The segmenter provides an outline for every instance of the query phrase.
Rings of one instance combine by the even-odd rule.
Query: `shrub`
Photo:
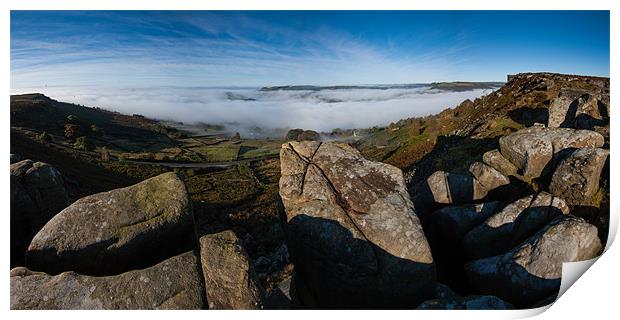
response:
[[[88,140],[86,136],[81,136],[77,138],[74,144],[74,148],[85,151],[89,151],[92,150],[92,143]]]
[[[38,140],[43,143],[46,143],[51,142],[51,136],[45,131],[44,131],[38,136]]]

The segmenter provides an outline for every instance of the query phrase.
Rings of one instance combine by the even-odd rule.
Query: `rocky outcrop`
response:
[[[184,183],[173,173],[166,173],[131,186],[89,196],[80,199],[55,216],[33,239],[28,249],[26,261],[29,268],[53,274],[70,270],[89,275],[108,275],[144,267],[187,249],[184,241],[192,240],[192,211]]]
[[[501,310],[514,309],[514,306],[494,296],[483,296],[477,295],[462,297],[456,294],[448,287],[438,283],[435,290],[435,299],[426,301],[418,306],[417,309],[424,310]]]
[[[439,204],[463,204],[482,199],[487,196],[487,191],[481,182],[476,179],[473,175],[467,175],[451,173],[443,171],[437,171],[430,176],[427,180],[428,191],[431,195],[426,197]]]
[[[409,196],[400,170],[390,165],[369,161],[363,158],[358,151],[345,144],[310,142],[291,142],[283,145],[280,154],[281,165],[280,194],[285,208],[288,244],[296,274],[295,297],[307,306],[330,308],[381,307],[401,307],[414,305],[429,297],[435,274],[434,265],[429,246]]]
[[[23,265],[26,250],[33,236],[56,214],[68,205],[69,199],[61,174],[53,167],[47,163],[24,160],[11,164],[10,189],[11,247],[11,266]]]
[[[465,269],[469,283],[478,293],[494,295],[507,301],[513,302],[520,307],[531,305],[552,295],[557,294],[560,284],[562,272],[562,263],[587,260],[596,257],[602,251],[602,246],[597,234],[597,229],[580,218],[562,215],[556,218],[541,231],[507,253],[483,259],[473,261],[465,265]]]
[[[200,259],[205,282],[206,296],[208,303],[209,309],[260,309],[262,304],[261,289],[249,259],[238,238],[232,231],[224,231],[219,233],[200,236]]]
[[[565,127],[591,130],[596,126],[608,124],[609,120],[609,94],[604,94],[591,92],[584,90],[569,90],[565,89],[560,92],[558,97],[553,100],[549,107],[549,114],[548,127]]]
[[[568,128],[550,128],[533,127],[521,130],[499,139],[501,154],[520,170],[525,179],[533,179],[539,177],[556,154],[565,149],[569,148],[600,147],[604,144],[604,139],[602,135],[593,131],[585,130],[576,130]]]
[[[584,206],[593,205],[593,196],[599,189],[599,182],[602,171],[609,154],[608,150],[597,148],[584,148],[577,150],[560,162],[552,176],[549,191],[555,195],[564,197],[568,204],[573,205],[580,205]]]
[[[199,309],[203,307],[202,294],[203,288],[198,270],[197,259],[193,252],[187,252],[164,261],[154,266],[141,270],[136,270],[113,276],[97,277],[81,275],[74,272],[65,272],[54,276],[39,272],[34,272],[22,267],[11,270],[10,287],[10,309]]]
[[[555,197],[548,193],[544,192],[535,195],[531,195],[520,199],[506,206],[499,212],[491,216],[481,224],[467,233],[463,239],[463,250],[470,259],[492,256],[508,250],[530,236],[552,219],[559,215],[568,214],[569,210],[567,205],[561,198]]]

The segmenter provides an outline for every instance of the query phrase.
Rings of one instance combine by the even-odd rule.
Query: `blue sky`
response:
[[[504,81],[506,74],[531,71],[547,71],[564,73],[609,76],[609,11],[310,11],[158,11],[12,11],[11,16],[11,81],[12,91],[28,88],[91,86],[137,88],[175,86],[253,86],[299,84],[343,84],[406,83],[461,80],[470,81]]]

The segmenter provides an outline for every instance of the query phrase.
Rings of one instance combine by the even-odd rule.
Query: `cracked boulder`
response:
[[[545,192],[524,197],[506,206],[499,212],[492,215],[482,223],[467,233],[463,239],[462,246],[467,257],[474,259],[491,256],[504,252],[523,241],[541,228],[548,222],[559,215],[564,215],[569,213],[569,208],[562,199]]]
[[[160,261],[167,257],[187,250],[193,241],[191,204],[184,183],[173,173],[166,173],[131,186],[104,192],[81,198],[55,216],[36,235],[29,246],[26,258],[26,264],[30,269],[54,274],[70,270],[89,275],[108,275],[148,266]]]
[[[197,259],[193,252],[188,252],[183,254],[170,258],[154,266],[140,270],[135,270],[112,276],[97,277],[81,275],[74,272],[65,272],[54,276],[41,272],[34,272],[22,266],[11,270],[10,285],[10,309],[125,309],[199,309],[203,308],[202,293],[203,287],[198,270]]]
[[[568,215],[562,215],[553,220],[539,232],[524,242],[505,253],[495,256],[470,262],[465,265],[465,270],[469,283],[477,293],[494,295],[520,307],[529,306],[550,296],[556,295],[559,289],[562,275],[562,263],[589,260],[599,255],[602,249],[601,243],[597,235],[597,228],[580,218]]]
[[[435,275],[435,269],[429,246],[407,191],[401,170],[393,166],[364,159],[358,151],[346,144],[310,142],[291,142],[283,145],[280,154],[281,166],[280,193],[286,214],[286,226],[288,246],[295,269],[296,288],[294,300],[311,307],[334,308],[413,307],[430,296]]]
[[[595,205],[593,197],[599,188],[599,182],[602,171],[609,154],[608,150],[597,148],[583,148],[574,152],[560,162],[552,176],[549,191],[555,195],[562,196],[571,205],[583,205],[581,206]]]
[[[232,231],[225,231],[201,236],[199,240],[201,265],[205,281],[206,296],[208,303],[209,309],[260,309],[262,304],[261,289],[249,259],[238,238]]]
[[[578,130],[567,128],[553,128],[531,127],[532,128],[523,129],[499,139],[501,154],[519,169],[524,178],[529,180],[540,177],[546,167],[560,151],[568,148],[601,147],[604,143],[604,139],[602,135],[596,132],[588,130]]]

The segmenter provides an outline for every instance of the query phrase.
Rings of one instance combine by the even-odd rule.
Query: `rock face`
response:
[[[602,251],[602,246],[597,234],[597,228],[587,223],[582,219],[571,216],[560,216],[555,219],[541,231],[520,245],[504,254],[483,259],[473,261],[465,265],[465,270],[470,284],[477,292],[494,295],[521,306],[527,306],[558,293],[561,279],[562,263],[587,260],[595,257]]]
[[[393,166],[366,160],[354,149],[345,144],[310,142],[291,142],[283,145],[280,153],[281,165],[280,193],[286,213],[288,247],[295,266],[296,295],[305,305],[328,308],[385,307],[410,306],[429,297],[435,274],[434,265],[429,246],[408,194],[401,171]]]
[[[63,180],[59,172],[49,164],[24,160],[11,165],[10,185],[11,251],[11,266],[23,265],[25,253],[32,238],[53,216],[68,205],[69,199]]]
[[[477,180],[474,176],[457,174],[441,171],[437,171],[430,176],[427,180],[428,187],[430,191],[433,201],[440,204],[463,204],[482,199],[487,196],[487,191],[480,181]]]
[[[535,195],[531,195],[520,199],[506,206],[499,212],[486,219],[486,221],[467,233],[463,239],[463,248],[467,256],[472,259],[491,256],[504,252],[527,238],[552,219],[559,215],[568,214],[569,210],[566,204],[563,200],[548,193],[544,192]]]
[[[80,199],[54,217],[33,239],[27,253],[26,261],[29,268],[53,274],[69,270],[92,275],[108,275],[147,266],[186,249],[183,244],[183,239],[192,237],[192,210],[184,184],[174,173],[166,173],[131,186],[89,196]]]
[[[576,130],[568,128],[548,128],[533,127],[521,130],[499,139],[501,154],[519,169],[522,170],[522,175],[527,179],[533,179],[539,177],[543,172],[548,163],[552,160],[554,155],[567,148],[600,147],[604,144],[604,139],[602,135],[593,131],[585,130]]]
[[[218,233],[205,235],[200,238],[200,258],[205,281],[206,297],[210,309],[260,309],[262,303],[261,298],[261,291],[252,266],[245,251],[242,247],[238,238],[231,230]]]
[[[553,174],[549,188],[550,192],[558,196],[563,196],[570,205],[591,205],[594,195],[599,188],[599,182],[602,171],[609,154],[608,150],[597,148],[583,148],[574,152],[560,163]]]
[[[197,259],[192,251],[173,257],[147,269],[130,271],[119,275],[100,277],[85,276],[72,272],[66,272],[53,276],[40,272],[34,272],[22,267],[11,270],[10,287],[10,309],[199,309],[203,307],[202,296],[203,288],[197,266]]]
[[[473,175],[476,180],[479,181],[487,192],[490,192],[502,186],[510,184],[510,180],[504,175],[492,167],[485,164],[481,162],[474,162],[469,168],[469,172]]]

